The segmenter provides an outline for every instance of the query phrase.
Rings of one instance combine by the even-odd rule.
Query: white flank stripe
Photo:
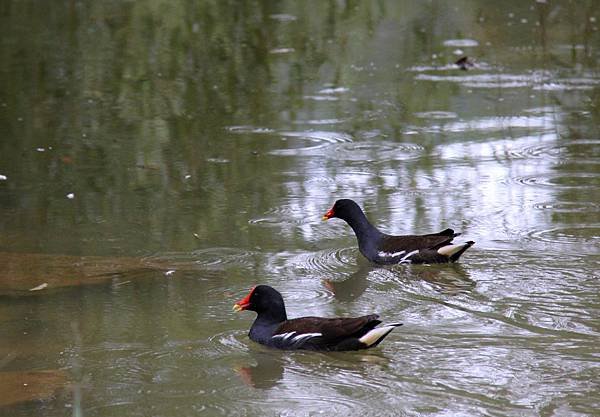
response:
[[[359,337],[359,341],[369,346],[373,345],[375,343],[396,327],[397,326],[391,325],[381,326],[370,331],[360,338]]]
[[[281,339],[282,342],[291,339],[290,342],[296,345],[305,341],[311,338],[316,337],[322,336],[322,333],[309,333],[299,334],[295,335],[296,331],[289,332],[275,335],[272,336],[273,339]]]
[[[378,256],[381,257],[394,257],[402,255],[407,251],[403,251],[392,253],[384,252],[382,251],[378,252]]]
[[[294,337],[293,340],[296,343],[298,343],[314,337],[318,337],[323,335],[320,333],[307,333],[305,334],[300,334]]]
[[[293,331],[291,332],[274,335],[273,334],[272,338],[281,338],[282,340],[286,340],[292,336],[297,332]]]
[[[443,246],[444,247],[439,248],[437,252],[441,255],[444,255],[449,257],[453,255],[458,252],[467,245],[466,243],[464,244],[459,244]]]
[[[410,260],[408,260],[409,257],[415,254],[419,253],[419,250],[415,250],[411,252],[410,252],[402,258],[400,262],[404,262],[406,261],[410,262]]]

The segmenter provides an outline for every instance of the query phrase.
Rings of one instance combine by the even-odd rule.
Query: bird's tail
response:
[[[390,323],[373,329],[368,332],[359,339],[360,342],[366,345],[366,347],[373,347],[378,345],[394,328],[402,325],[402,323]]]
[[[474,241],[469,241],[462,244],[447,245],[440,248],[436,251],[440,254],[449,257],[450,262],[454,262],[458,260],[461,255],[475,243]]]

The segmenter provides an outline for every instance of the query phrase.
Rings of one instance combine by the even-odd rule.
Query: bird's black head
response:
[[[332,208],[323,216],[323,220],[327,220],[334,217],[347,221],[352,218],[355,218],[364,214],[362,210],[358,204],[354,201],[350,199],[338,199],[334,204]]]
[[[247,310],[254,311],[259,314],[266,313],[281,314],[282,311],[285,315],[285,307],[282,295],[275,289],[267,285],[257,285],[251,289],[247,296],[234,305],[234,310],[236,311]]]

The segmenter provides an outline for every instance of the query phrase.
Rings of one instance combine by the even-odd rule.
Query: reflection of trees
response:
[[[416,83],[405,68],[424,63],[446,64],[450,52],[442,46],[445,39],[468,37],[493,44],[479,49],[482,59],[527,69],[538,65],[536,53],[516,55],[506,46],[521,38],[547,46],[563,43],[588,46],[597,43],[598,34],[588,16],[597,14],[598,2],[538,4],[533,12],[526,3],[515,1],[494,5],[465,0],[451,5],[441,2],[374,2],[184,1],[155,1],[118,3],[103,2],[51,4],[5,0],[0,7],[0,94],[2,137],[0,144],[0,168],[11,180],[0,189],[0,204],[5,214],[0,245],[45,250],[43,241],[61,242],[64,251],[98,253],[94,242],[111,239],[114,252],[127,247],[147,250],[195,246],[194,231],[212,245],[230,245],[232,235],[241,246],[252,241],[247,228],[248,211],[263,212],[285,197],[280,173],[306,169],[306,159],[265,157],[269,139],[227,134],[224,128],[235,124],[289,130],[291,122],[309,118],[349,119],[341,129],[351,133],[367,129],[381,132],[401,142],[403,129],[416,111],[465,107],[459,88],[453,83]],[[426,152],[419,165],[385,162],[374,170],[400,171],[410,185],[421,168],[431,171],[432,157]],[[343,96],[333,103],[305,99],[328,84],[351,88],[351,98]],[[541,26],[516,24],[519,16],[543,19]],[[429,150],[445,137],[442,131],[422,145]],[[587,52],[583,58],[576,54],[574,63],[594,65]],[[506,27],[509,8],[516,17],[513,27]],[[30,236],[13,238],[23,228],[33,231]],[[75,190],[74,202],[59,198]],[[51,146],[53,151],[35,152],[35,148]],[[273,17],[286,12],[296,20]],[[290,53],[272,53],[279,48],[291,48]]]

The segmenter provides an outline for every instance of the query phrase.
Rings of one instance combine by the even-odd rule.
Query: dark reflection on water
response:
[[[320,2],[263,1],[41,2],[4,0],[0,5],[0,367],[0,415],[48,415],[397,415],[568,416],[595,415],[600,407],[598,366],[600,238],[600,84],[598,60],[600,8],[597,1],[414,2],[408,1]],[[231,305],[257,283],[271,284],[284,294],[290,316],[351,316],[376,312],[385,320],[405,323],[372,351],[334,354],[276,352],[254,345],[246,336],[254,315],[232,313]],[[361,259],[352,231],[342,222],[321,222],[321,216],[340,196],[358,200],[376,225],[388,233],[423,233],[452,227],[477,244],[455,265],[375,267]],[[475,63],[464,72],[452,63],[466,55]]]

